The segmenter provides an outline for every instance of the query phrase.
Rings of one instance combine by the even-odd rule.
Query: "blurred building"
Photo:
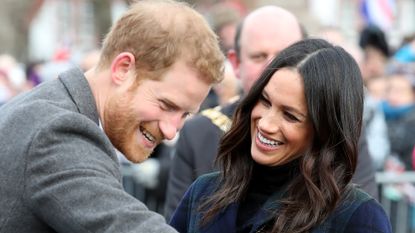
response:
[[[125,10],[127,5],[132,0],[0,0],[0,42],[0,53],[8,53],[14,56],[20,61],[24,61],[36,59],[51,59],[57,50],[67,48],[72,52],[71,56],[77,58],[77,54],[93,49],[100,45],[102,39],[112,22]],[[334,26],[340,28],[351,41],[356,41],[361,26],[370,21],[378,24],[384,29],[392,46],[398,45],[403,37],[415,32],[415,0],[279,0],[186,0],[202,11],[215,3],[222,2],[232,3],[245,13],[259,6],[267,4],[275,4],[286,8],[296,14],[311,36],[322,26]]]
[[[29,57],[33,60],[47,60],[56,56],[56,53],[65,49],[70,50],[72,59],[79,60],[83,53],[99,47],[104,36],[112,23],[127,7],[126,2],[122,0],[103,1],[95,0],[43,0],[43,4],[38,11],[36,17],[32,20],[29,32]]]

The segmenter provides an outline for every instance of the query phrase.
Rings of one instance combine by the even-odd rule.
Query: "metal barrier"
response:
[[[414,184],[415,186],[415,172],[404,172],[400,173],[386,172],[376,172],[376,179],[379,189],[380,196],[379,200],[390,218],[393,230],[394,233],[415,233],[415,207],[413,198],[415,195]]]

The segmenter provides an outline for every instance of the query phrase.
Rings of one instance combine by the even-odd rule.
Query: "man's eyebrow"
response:
[[[188,110],[183,108],[179,106],[175,103],[168,99],[164,98],[160,99],[161,103],[162,102],[170,108],[176,110],[182,110],[188,113],[195,114],[199,111],[199,108],[195,109]]]

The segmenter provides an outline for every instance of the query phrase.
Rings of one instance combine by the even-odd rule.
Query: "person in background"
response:
[[[212,85],[223,78],[224,57],[215,34],[201,14],[184,3],[168,0],[149,0],[135,2],[113,26],[105,38],[97,66],[84,73],[78,68],[71,69],[25,93],[12,99],[0,107],[0,232],[43,232],[118,232],[172,233],[176,231],[168,225],[162,216],[149,210],[144,204],[127,193],[123,188],[121,181],[122,177],[116,151],[120,151],[129,161],[136,163],[146,160],[158,144],[165,139],[173,139],[189,114],[197,112]]]
[[[225,63],[224,78],[221,82],[215,85],[214,85],[212,89],[214,90],[218,97],[218,100],[219,106],[224,106],[228,104],[234,100],[239,99],[239,96],[241,92],[241,90],[239,81],[235,75],[233,68],[230,62],[226,61]]]
[[[234,45],[234,40],[237,26],[242,16],[241,15],[240,11],[230,4],[231,3],[219,3],[215,4],[210,8],[205,16],[210,24],[215,33],[218,35],[221,48],[225,55],[230,49],[233,49]]]
[[[240,81],[243,93],[247,93],[271,58],[290,45],[300,40],[306,36],[302,27],[294,15],[286,10],[277,6],[264,6],[253,11],[245,17],[238,27],[235,39],[235,48],[229,51],[228,59],[233,66],[235,74]],[[175,152],[170,171],[166,195],[165,216],[168,220],[189,186],[199,176],[216,170],[213,163],[217,153],[220,138],[229,128],[232,122],[232,116],[238,104],[238,100],[218,108],[208,109],[186,121],[175,147]],[[359,159],[357,171],[352,181],[361,185],[361,187],[375,197],[379,196],[375,180],[375,172],[372,160],[368,150],[366,139],[363,135],[359,143]]]
[[[405,170],[412,170],[412,150],[415,145],[415,136],[414,138],[415,129],[415,67],[408,64],[393,64],[394,68],[390,68],[390,73],[387,77],[387,83],[386,98],[382,105],[385,116],[388,129],[388,135],[391,147],[391,155],[395,157],[404,164]]]
[[[390,130],[389,138],[393,144],[392,156],[401,163],[403,170],[415,170],[415,153],[411,156],[409,155],[411,150],[410,148],[413,144],[415,150],[415,141],[413,138],[414,127],[415,123],[414,119],[415,89],[415,35],[413,34],[403,39],[402,44],[392,57],[392,60],[388,67],[388,74],[386,78],[388,87],[386,93],[386,99],[383,103],[383,109],[387,118],[388,127]]]
[[[208,21],[214,32],[217,34],[222,52],[226,54],[229,49],[233,48],[234,38],[236,31],[237,24],[241,17],[239,10],[235,8],[232,4],[223,2],[221,3],[217,3],[208,9],[205,15],[205,17]],[[220,104],[221,98],[215,90],[216,89],[211,89],[207,97],[203,102],[200,108],[200,112],[206,109],[212,108]]]
[[[367,88],[365,99],[364,117],[363,118],[369,150],[374,161],[375,167],[378,170],[383,170],[385,162],[391,151],[391,144],[388,138],[388,128],[386,124],[386,120],[381,105],[381,100],[377,99],[378,93],[372,91],[376,90],[376,84],[380,84],[380,88],[382,88],[382,81],[386,74],[387,66],[391,52],[386,36],[383,30],[377,26],[372,24],[364,27],[359,36],[359,45],[363,51],[363,58],[360,64],[362,75],[365,85]]]
[[[254,232],[289,233],[316,232],[356,233],[367,232],[391,233],[391,226],[387,215],[379,203],[371,196],[351,183],[352,177],[357,165],[358,143],[362,126],[363,100],[363,83],[358,65],[352,57],[341,47],[332,45],[322,39],[308,39],[296,43],[279,53],[265,69],[259,79],[237,107],[232,126],[221,140],[217,162],[220,171],[201,176],[192,184],[174,213],[170,224],[182,233],[191,232],[215,233]]]
[[[388,135],[388,130],[386,122],[385,115],[382,108],[382,103],[385,99],[387,86],[388,81],[386,76],[379,76],[381,77],[376,77],[366,80],[365,87],[365,104],[363,118],[364,126],[366,130],[366,137],[368,145],[368,148],[372,157],[375,167],[377,171],[383,171],[385,166],[385,162],[390,154],[390,141]]]
[[[384,31],[375,25],[368,25],[360,32],[359,39],[359,45],[363,50],[363,60],[361,65],[362,75],[364,82],[372,78],[384,76],[386,69],[386,65],[388,62],[391,53],[387,39]]]
[[[373,167],[378,171],[383,170],[385,159],[390,154],[390,147],[387,132],[387,128],[381,105],[381,99],[383,94],[382,85],[383,76],[374,76],[369,78],[365,79],[365,93],[363,119],[363,131],[362,135],[365,139],[367,143],[367,149],[372,161]],[[328,41],[345,49],[356,61],[361,69],[362,73],[369,66],[371,66],[373,60],[377,58],[374,54],[383,48],[378,41],[383,41],[367,29],[362,33],[361,43],[365,49],[364,51],[353,43],[348,42],[340,29],[336,27],[322,27],[318,36]],[[368,192],[376,197],[376,195],[367,189]],[[358,169],[357,174],[360,174],[360,169]],[[386,40],[382,42],[386,45]],[[367,163],[366,165],[371,165],[371,163]],[[383,72],[378,71],[381,75]],[[385,69],[385,67],[380,67],[380,68]]]

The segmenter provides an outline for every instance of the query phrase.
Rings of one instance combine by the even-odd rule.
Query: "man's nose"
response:
[[[182,128],[185,119],[179,114],[173,114],[166,117],[166,119],[161,122],[160,123],[160,129],[162,133],[164,138],[168,140],[172,140],[176,135],[176,133]]]

